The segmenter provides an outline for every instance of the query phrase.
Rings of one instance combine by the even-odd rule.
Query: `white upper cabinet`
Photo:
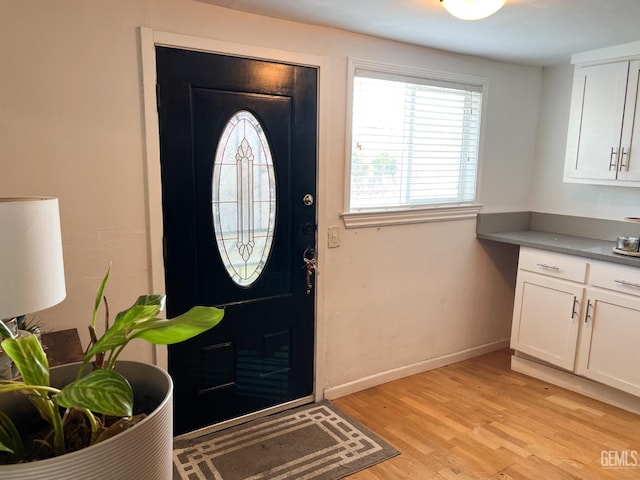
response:
[[[592,61],[575,65],[565,163],[564,182],[627,186],[640,186],[640,99],[638,95],[638,85],[640,77],[640,59],[626,58],[617,61],[611,60]]]
[[[623,124],[621,144],[621,156],[617,179],[636,182],[640,182],[640,97],[639,93],[640,77],[640,60],[630,62],[625,107],[625,120]]]

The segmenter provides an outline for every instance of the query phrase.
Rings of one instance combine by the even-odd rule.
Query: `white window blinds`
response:
[[[473,204],[475,198],[479,140],[482,87],[445,81],[406,77],[378,72],[356,69],[353,84],[351,165],[350,176],[350,211],[380,210],[421,206]]]

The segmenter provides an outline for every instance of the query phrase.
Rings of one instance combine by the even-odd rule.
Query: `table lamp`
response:
[[[55,305],[62,301],[66,295],[58,202],[58,198],[28,197],[0,198],[0,320],[9,320],[15,317],[39,311]]]

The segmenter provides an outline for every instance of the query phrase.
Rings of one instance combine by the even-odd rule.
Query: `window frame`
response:
[[[477,200],[480,193],[480,185],[484,131],[484,121],[486,117],[488,81],[485,77],[472,76],[429,69],[392,64],[349,57],[348,62],[346,123],[344,210],[340,215],[346,228],[382,226],[475,218],[481,207]],[[402,77],[412,77],[434,81],[473,85],[479,87],[482,94],[482,100],[480,116],[480,125],[475,185],[475,201],[466,203],[444,203],[411,205],[364,210],[352,210],[350,205],[351,193],[353,95],[354,79],[357,70],[366,70],[375,73],[395,75]]]

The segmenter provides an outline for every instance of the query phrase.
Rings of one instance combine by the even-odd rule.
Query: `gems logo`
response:
[[[614,450],[602,450],[600,456],[601,466],[604,468],[638,468],[638,452],[635,450],[624,450],[620,451]]]

